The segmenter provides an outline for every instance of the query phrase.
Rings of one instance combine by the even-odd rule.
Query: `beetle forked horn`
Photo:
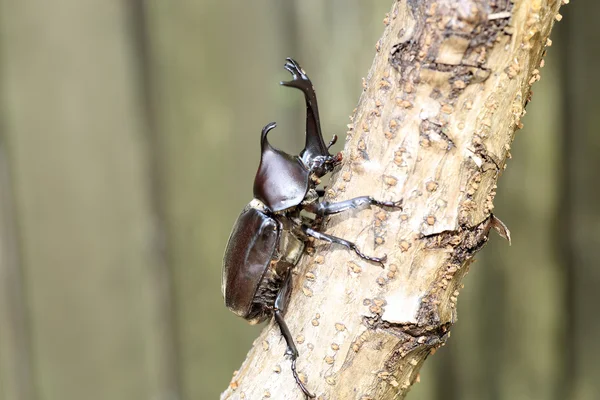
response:
[[[296,88],[302,91],[304,95],[306,104],[306,135],[305,148],[301,153],[301,157],[306,164],[310,165],[315,158],[320,157],[325,157],[330,155],[323,139],[320,123],[316,94],[311,81],[299,64],[299,63],[291,58],[287,58],[284,67],[292,76],[292,80],[279,82],[281,85]]]

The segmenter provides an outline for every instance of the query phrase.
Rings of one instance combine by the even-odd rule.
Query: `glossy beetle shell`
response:
[[[280,234],[279,224],[275,220],[258,209],[248,206],[237,219],[230,236],[226,249],[223,262],[222,281],[222,291],[227,307],[239,316],[246,318],[250,315],[257,291],[262,280],[276,251],[279,242]]]
[[[303,201],[309,189],[309,170],[299,157],[290,155],[270,145],[267,138],[269,131],[276,127],[276,123],[270,123],[263,128],[261,138],[261,159],[254,183],[254,197],[259,200],[269,208],[272,212],[276,212],[297,206]]]

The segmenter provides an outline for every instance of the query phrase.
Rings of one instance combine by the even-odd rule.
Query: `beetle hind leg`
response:
[[[384,267],[384,263],[387,259],[386,254],[382,257],[375,257],[369,256],[361,252],[358,247],[354,243],[344,239],[317,231],[307,226],[303,226],[302,229],[305,234],[316,239],[325,241],[331,243],[339,244],[349,249],[354,251],[358,256],[365,260],[377,263]]]
[[[291,368],[293,376],[297,384],[305,395],[310,398],[315,398],[316,396],[308,390],[300,378],[297,371],[296,366],[296,361],[299,354],[296,347],[288,327],[283,318],[279,309],[276,309],[274,313],[275,320],[278,325],[285,340],[287,345],[287,348],[285,354],[291,357]]]
[[[291,274],[290,272],[275,301],[274,316],[276,322],[280,329],[281,333],[285,340],[287,346],[285,354],[291,357],[291,368],[293,376],[297,384],[305,395],[310,398],[315,398],[316,396],[309,391],[299,377],[296,367],[296,361],[299,354],[289,329],[283,318],[283,313],[287,305],[287,302],[291,288]]]

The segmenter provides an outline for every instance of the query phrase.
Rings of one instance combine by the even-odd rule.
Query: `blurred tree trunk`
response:
[[[167,258],[173,272],[175,318],[182,396],[187,399],[215,399],[219,390],[215,382],[224,382],[255,334],[249,335],[245,324],[225,309],[220,291],[220,279],[223,249],[235,217],[248,201],[258,156],[260,128],[276,117],[277,103],[289,103],[290,97],[281,96],[274,76],[283,58],[276,58],[275,50],[288,48],[295,32],[287,19],[291,13],[286,2],[274,6],[271,1],[241,2],[215,0],[199,2],[167,2],[154,0],[147,3],[147,32],[149,44],[152,108],[156,125],[156,144],[160,151],[158,177],[166,224]],[[282,136],[273,135],[275,141],[285,147],[301,142]],[[291,118],[277,118],[283,128],[291,124]],[[284,34],[273,35],[274,31]]]
[[[415,380],[425,357],[445,343],[449,328],[456,319],[455,306],[461,281],[473,257],[485,242],[495,220],[490,216],[497,180],[509,151],[514,131],[520,127],[531,84],[539,79],[539,64],[560,2],[426,1],[420,3],[397,1],[387,19],[389,26],[384,34],[350,131],[345,150],[346,163],[333,179],[328,198],[338,200],[366,194],[385,199],[404,198],[406,206],[401,214],[376,210],[359,212],[356,218],[334,217],[328,232],[340,237],[355,238],[367,253],[388,254],[387,268],[383,272],[340,249],[321,250],[316,257],[305,257],[299,268],[294,291],[286,317],[300,348],[299,368],[308,380],[308,386],[324,398],[365,398],[381,399],[403,397]],[[272,324],[261,335],[222,398],[258,398],[271,395],[288,399],[303,397],[289,373],[289,362],[281,357],[284,345],[277,328]]]
[[[168,355],[171,351],[170,325],[162,313],[165,267],[159,254],[160,233],[156,214],[149,195],[152,191],[150,143],[137,83],[137,69],[129,10],[123,2],[37,1],[16,2],[0,0],[0,71],[2,132],[0,138],[1,205],[0,314],[0,375],[2,400],[131,399],[167,398],[176,394]]]
[[[597,264],[600,257],[600,214],[598,210],[600,199],[598,172],[600,168],[600,135],[600,120],[597,113],[600,108],[598,69],[600,58],[597,45],[600,39],[597,20],[600,5],[597,1],[582,0],[567,9],[565,29],[560,37],[563,90],[562,104],[565,114],[562,143],[564,155],[562,174],[561,201],[557,238],[564,256],[565,287],[568,298],[565,324],[568,328],[560,345],[565,358],[566,375],[570,380],[564,398],[579,400],[597,399],[600,392],[600,371],[598,338],[600,334],[600,322],[597,309],[599,303],[600,271]]]

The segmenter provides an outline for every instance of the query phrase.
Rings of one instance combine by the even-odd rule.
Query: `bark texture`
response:
[[[510,146],[530,95],[530,86],[541,77],[539,70],[553,22],[561,17],[557,14],[561,1],[551,0],[458,0],[396,1],[384,21],[387,27],[376,47],[377,53],[347,135],[342,168],[334,174],[326,200],[338,201],[366,194],[385,200],[405,199],[402,212],[373,208],[329,218],[325,232],[355,241],[366,254],[389,256],[384,269],[359,259],[355,254],[337,246],[316,243],[295,270],[295,285],[285,318],[301,352],[297,365],[309,388],[321,399],[402,399],[416,380],[423,361],[446,341],[456,316],[456,306],[462,280],[476,252],[483,246],[496,222],[492,214],[496,183],[510,153]],[[303,399],[290,371],[290,361],[283,356],[285,344],[276,325],[267,325],[221,399]]]

